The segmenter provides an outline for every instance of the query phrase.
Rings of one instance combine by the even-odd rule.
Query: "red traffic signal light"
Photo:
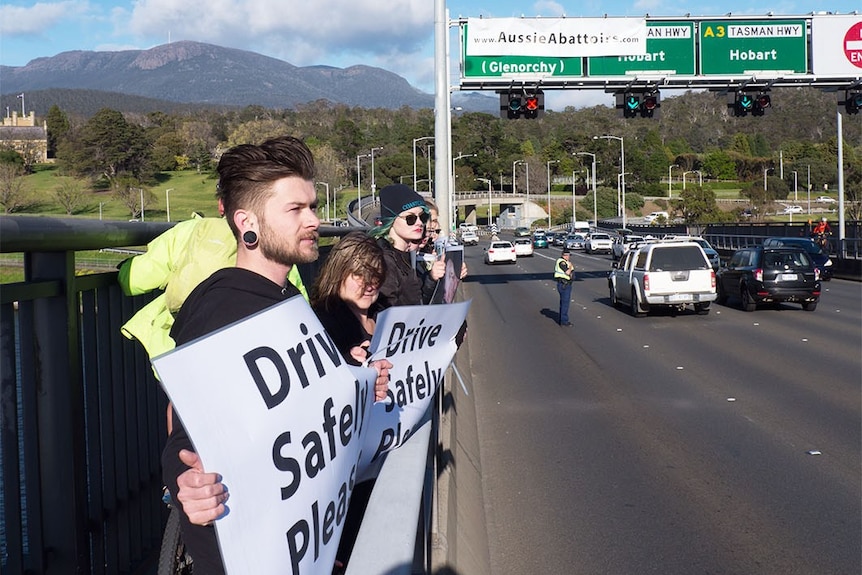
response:
[[[511,119],[525,118],[526,119],[534,119],[542,117],[544,110],[544,93],[540,90],[528,93],[523,90],[500,93],[501,101],[500,107],[501,113],[501,117]]]
[[[756,96],[743,92],[738,92],[732,95],[733,101],[727,105],[732,108],[734,116],[745,116],[749,114],[753,116],[763,116],[767,109],[771,108],[771,96],[766,93],[760,93]]]
[[[645,96],[642,101],[641,108],[641,116],[647,118],[652,118],[658,111],[661,105],[659,93],[657,90],[656,92]]]
[[[657,113],[660,106],[660,92],[656,90],[654,91],[628,92],[616,93],[616,108],[620,110],[623,118],[634,118],[639,116],[643,118],[652,118]]]

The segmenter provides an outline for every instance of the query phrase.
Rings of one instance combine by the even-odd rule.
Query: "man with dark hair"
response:
[[[269,140],[258,146],[241,144],[225,153],[218,164],[218,196],[230,227],[238,241],[236,267],[221,269],[197,286],[180,308],[171,331],[171,336],[180,346],[299,294],[286,278],[295,264],[313,262],[318,256],[318,231],[317,202],[314,184],[314,163],[310,150],[298,139],[285,136]],[[212,522],[224,514],[228,494],[217,473],[205,472],[179,417],[174,417],[172,430],[162,456],[163,478],[180,511],[182,536],[196,573],[224,573],[224,568]],[[378,366],[378,385],[385,385],[389,363]],[[231,382],[212,382],[216,385],[230,385]]]

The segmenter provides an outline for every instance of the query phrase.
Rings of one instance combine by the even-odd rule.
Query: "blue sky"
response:
[[[145,49],[172,41],[193,40],[262,53],[299,66],[320,64],[342,67],[363,63],[396,72],[422,91],[432,92],[434,78],[433,55],[433,0],[311,0],[301,3],[291,0],[210,0],[206,3],[174,0],[43,0],[36,2],[20,0],[0,0],[0,65],[22,66],[31,60],[73,50],[108,50]],[[662,16],[744,14],[802,15],[818,10],[845,13],[862,8],[857,0],[768,0],[764,3],[739,0],[583,0],[579,2],[492,0],[448,0],[449,17],[576,16],[580,17],[621,16]],[[560,109],[566,105],[610,104],[609,96],[599,92],[557,91],[546,96],[548,108]],[[452,51],[457,53],[457,44],[453,42]],[[457,81],[457,71],[451,81]]]

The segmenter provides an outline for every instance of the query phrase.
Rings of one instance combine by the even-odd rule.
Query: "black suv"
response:
[[[762,246],[767,247],[792,246],[802,248],[809,256],[820,272],[820,276],[823,281],[829,281],[832,277],[832,262],[827,252],[822,249],[819,245],[810,238],[800,237],[769,237],[764,240]]]
[[[805,311],[815,311],[821,291],[819,271],[806,251],[800,247],[784,246],[774,247],[758,246],[740,249],[733,254],[726,266],[722,267],[716,275],[717,301],[724,304],[729,297],[740,297],[744,311],[754,311],[758,303],[781,302],[799,302]]]

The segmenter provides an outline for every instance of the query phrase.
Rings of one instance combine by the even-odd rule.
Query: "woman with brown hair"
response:
[[[310,302],[318,317],[338,349],[349,363],[360,365],[366,360],[371,339],[374,331],[379,289],[386,275],[382,249],[375,240],[363,232],[351,232],[343,237],[334,245],[318,275],[311,291]]]

